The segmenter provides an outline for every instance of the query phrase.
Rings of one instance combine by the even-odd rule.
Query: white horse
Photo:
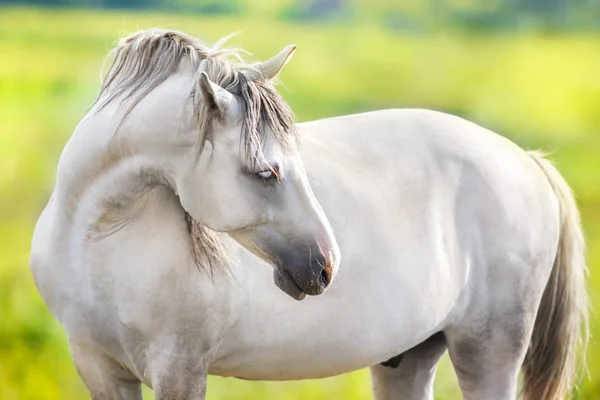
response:
[[[426,110],[385,110],[294,125],[291,112],[270,82],[293,53],[293,45],[265,63],[245,64],[233,52],[206,45],[180,32],[152,30],[140,32],[121,40],[97,102],[77,128],[60,158],[55,189],[35,228],[30,265],[40,293],[67,333],[74,362],[93,399],[141,399],[141,382],[153,388],[157,399],[205,399],[207,374],[264,380],[289,380],[326,377],[371,366],[375,399],[433,399],[433,379],[439,359],[448,348],[465,399],[516,399],[518,370],[523,370],[523,395],[528,400],[561,399],[573,388],[578,342],[585,342],[586,303],[584,245],[577,209],[569,187],[553,166],[537,153],[527,153],[506,139],[460,118]]]

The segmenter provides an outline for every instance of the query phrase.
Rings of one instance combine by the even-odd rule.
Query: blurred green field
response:
[[[28,268],[29,243],[33,227],[53,185],[56,163],[65,142],[94,99],[99,86],[99,69],[105,55],[119,35],[154,26],[181,29],[211,42],[233,31],[244,31],[232,41],[254,53],[259,60],[271,56],[287,44],[296,43],[299,50],[281,76],[285,86],[280,89],[301,121],[387,107],[426,107],[456,113],[506,135],[524,147],[552,151],[554,160],[577,194],[588,242],[589,286],[594,308],[598,309],[600,282],[600,133],[600,36],[577,34],[544,37],[531,34],[475,37],[448,31],[427,36],[394,33],[367,22],[333,26],[274,21],[257,16],[212,18],[150,13],[70,11],[0,8],[0,399],[85,399],[86,392],[71,363],[64,333],[47,310],[34,287]],[[210,378],[208,399],[370,399],[370,384],[367,370],[346,375],[324,380],[287,383],[246,382],[232,379]],[[589,376],[581,383],[578,399],[600,399],[600,343],[596,338],[600,332],[593,310],[593,335],[588,354]],[[437,399],[461,398],[450,365],[445,358],[437,380]]]

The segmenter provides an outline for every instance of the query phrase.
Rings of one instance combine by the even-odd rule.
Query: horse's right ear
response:
[[[210,108],[217,110],[221,116],[225,116],[227,109],[233,98],[233,95],[226,90],[211,81],[207,74],[204,71],[200,73],[199,80],[199,86],[202,99],[208,106]]]
[[[282,69],[289,61],[292,57],[296,49],[296,45],[288,45],[278,54],[270,59],[265,61],[261,63],[258,67],[261,72],[266,78],[270,80],[275,78],[279,74]]]

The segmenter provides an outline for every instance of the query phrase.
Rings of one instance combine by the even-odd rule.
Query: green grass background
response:
[[[154,26],[180,29],[212,42],[233,31],[243,31],[231,42],[252,51],[259,60],[269,57],[291,42],[298,44],[298,51],[281,76],[285,86],[280,89],[301,121],[387,107],[424,107],[454,112],[510,137],[525,148],[539,148],[554,152],[553,158],[577,194],[588,243],[589,285],[593,306],[592,338],[588,354],[589,374],[581,383],[578,399],[600,399],[600,344],[597,337],[596,313],[600,283],[600,117],[600,37],[587,32],[546,36],[529,33],[477,36],[445,30],[430,34],[395,33],[367,20],[335,25],[281,22],[257,12],[245,17],[207,17],[135,12],[66,11],[0,7],[0,399],[79,399],[88,396],[71,363],[64,333],[44,305],[33,285],[28,266],[29,245],[34,224],[51,191],[60,150],[98,92],[100,63],[119,35]],[[208,399],[370,399],[368,371],[357,372],[323,380],[282,383],[251,382],[210,377]],[[461,397],[450,364],[445,357],[436,381],[436,399],[456,399]]]

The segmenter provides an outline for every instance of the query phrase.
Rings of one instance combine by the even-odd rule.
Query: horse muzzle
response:
[[[289,249],[277,252],[274,274],[274,279],[276,286],[294,299],[301,300],[308,294],[313,296],[321,294],[328,288],[333,279],[336,267],[335,256],[332,254],[324,254],[321,250],[319,246],[312,246],[300,254],[296,251]]]

